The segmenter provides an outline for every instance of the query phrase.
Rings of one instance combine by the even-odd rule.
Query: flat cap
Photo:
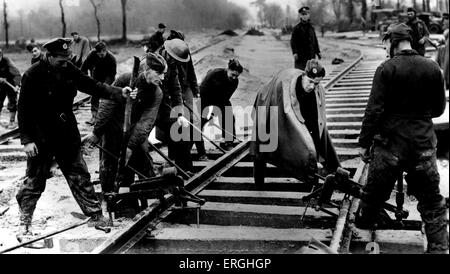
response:
[[[54,38],[43,45],[43,49],[44,47],[50,54],[54,54],[64,56],[70,56],[72,52],[71,53],[70,46],[72,41],[68,38]]]
[[[311,11],[309,10],[311,9],[307,6],[305,6],[301,7],[298,11],[298,13],[303,13]]]
[[[407,8],[407,12],[414,12],[416,15],[417,11],[412,7],[408,7],[410,8]]]
[[[383,37],[383,41],[390,39],[390,41],[392,41],[397,40],[395,41],[407,40],[412,41],[412,29],[407,25],[403,23],[396,23],[389,25],[387,31],[384,35]]]
[[[325,73],[325,68],[322,67],[316,59],[310,59],[312,60],[308,60],[306,65],[305,70],[307,76],[312,79],[319,77],[324,77],[326,72]]]
[[[100,41],[96,43],[94,47],[97,52],[98,52],[106,48],[106,43],[102,41]]]
[[[158,26],[158,28],[166,28],[166,25],[163,23],[159,23]]]
[[[80,34],[76,31],[73,32],[71,32],[71,36]]]

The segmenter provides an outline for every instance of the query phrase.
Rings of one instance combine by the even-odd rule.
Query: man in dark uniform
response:
[[[321,59],[320,49],[319,46],[314,27],[310,22],[310,11],[309,7],[303,7],[298,10],[298,12],[300,15],[300,22],[294,27],[290,41],[295,63],[295,68],[299,69],[304,70],[308,60],[317,58]]]
[[[408,20],[406,24],[412,29],[412,44],[411,42],[412,49],[416,50],[420,55],[424,56],[426,51],[425,46],[426,41],[429,36],[429,31],[425,23],[417,17],[417,13],[415,9],[410,7],[407,11]]]
[[[89,70],[92,77],[96,80],[103,83],[110,85],[114,82],[115,78],[117,65],[116,60],[112,53],[107,50],[105,42],[101,41],[96,43],[94,48],[88,55],[86,59],[82,64],[81,69],[84,73],[88,73]],[[92,96],[90,101],[91,103],[91,111],[92,117],[90,121],[87,121],[87,123],[93,125],[95,121],[99,106],[99,97],[95,96]]]
[[[164,44],[165,40],[163,35],[164,35],[166,27],[163,23],[159,23],[158,25],[158,29],[148,40],[145,45],[147,47],[146,51],[155,52],[159,51]]]
[[[44,58],[26,71],[22,80],[22,88],[18,106],[18,117],[21,141],[24,146],[24,150],[28,157],[26,173],[27,177],[21,186],[16,196],[20,211],[20,235],[29,235],[32,218],[37,202],[45,188],[48,173],[54,157],[67,181],[75,199],[85,215],[91,217],[90,225],[106,225],[107,221],[103,218],[101,204],[96,197],[86,164],[82,156],[80,135],[72,108],[74,98],[77,94],[77,90],[104,98],[109,98],[120,102],[131,89],[114,87],[98,82],[82,72],[69,61],[71,53],[69,48],[71,40],[64,38],[56,38],[43,45],[47,52]]]
[[[160,87],[164,78],[164,74],[167,69],[167,65],[164,59],[160,55],[152,53],[147,53],[146,60],[146,65],[143,72],[141,72],[136,80],[137,94],[137,100],[133,101],[131,116],[130,134],[127,137],[127,147],[128,165],[147,177],[151,177],[155,176],[152,160],[148,157],[148,138],[154,125],[163,95],[162,91]],[[120,151],[123,140],[123,130],[125,103],[118,103],[111,100],[101,99],[97,120],[94,127],[93,132],[86,140],[89,143],[99,143],[101,137],[103,148],[116,156],[120,156]],[[116,178],[118,163],[116,159],[104,153],[100,153],[100,179],[103,192],[110,192],[114,191],[114,185]],[[129,186],[134,180],[134,172],[128,168],[119,172],[118,183],[122,186]],[[128,85],[131,77],[131,73],[126,73],[119,76],[117,80],[114,82],[114,86],[124,87]]]
[[[235,136],[235,119],[231,109],[232,105],[230,99],[237,88],[239,83],[239,77],[243,70],[242,66],[237,59],[231,59],[228,64],[228,68],[218,68],[208,71],[200,86],[202,118],[202,128],[207,122],[207,117],[204,116],[205,109],[210,106],[214,106],[213,114],[216,110],[221,114],[215,113],[215,114],[219,119],[220,126],[226,131],[222,130],[222,136],[226,142],[220,144],[226,150],[231,150],[233,147],[233,143],[234,137],[229,134],[230,133]],[[228,128],[225,122],[227,118],[232,118],[232,128]],[[203,141],[202,143],[203,147],[196,146],[200,154],[205,151]]]
[[[329,173],[335,172],[340,165],[339,161],[326,126],[326,116],[325,91],[320,82],[325,75],[325,69],[319,64],[317,60],[313,59],[307,62],[304,74],[297,80],[296,91],[297,99],[299,103],[302,116],[305,120],[305,124],[313,140],[316,151],[317,161],[320,169],[324,167],[328,174]]]
[[[200,119],[201,115],[200,113],[193,113],[194,109],[194,98],[199,98],[200,94],[197,77],[195,71],[193,63],[190,52],[189,51],[190,60],[187,62],[177,62],[178,68],[179,79],[182,90],[183,100],[184,104],[187,108],[190,114],[191,124],[199,124],[199,128],[201,123]],[[179,32],[171,29],[167,40],[175,39],[179,39],[185,41],[184,33]],[[191,137],[193,141],[189,147],[191,148],[193,144],[200,144],[196,147],[204,150],[203,142],[197,141],[194,137],[195,135],[199,135],[200,133],[192,128]],[[208,160],[205,150],[204,152],[199,152],[200,157],[199,158],[200,161],[204,161]]]
[[[380,210],[382,204],[389,199],[396,180],[404,172],[408,173],[405,178],[408,185],[408,194],[416,197],[418,201],[417,207],[425,226],[425,231],[428,243],[427,253],[448,253],[447,211],[444,199],[440,193],[439,183],[440,179],[436,163],[436,147],[437,141],[433,126],[432,117],[438,117],[444,112],[446,103],[443,77],[439,67],[435,62],[419,55],[411,46],[412,39],[412,30],[404,23],[391,25],[383,39],[390,59],[379,66],[376,71],[359,138],[360,154],[366,161],[370,156],[370,165],[367,183],[363,190],[363,201],[357,217],[357,225],[361,227],[372,227],[379,222]]]
[[[15,120],[17,109],[17,94],[19,89],[21,78],[20,72],[9,58],[4,56],[1,48],[0,50],[0,114],[3,107],[4,101],[7,96],[8,98],[8,103],[7,108],[10,113],[10,120],[8,128],[12,128],[16,127]]]
[[[182,90],[179,79],[178,62],[184,63],[188,62],[190,58],[188,46],[185,42],[178,39],[172,39],[165,42],[159,53],[166,60],[168,67],[162,86],[164,96],[158,113],[158,117],[156,123],[156,138],[168,144],[168,154],[169,158],[174,160],[176,164],[186,172],[191,172],[193,167],[190,153],[189,140],[184,140],[186,136],[182,133],[178,136],[173,136],[173,129],[179,126],[182,128],[188,128],[189,124],[186,118],[189,113],[185,113],[183,103]],[[181,133],[177,129],[176,134]],[[175,137],[181,137],[183,139],[173,138]]]

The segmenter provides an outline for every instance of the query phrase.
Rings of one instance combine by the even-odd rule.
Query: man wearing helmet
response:
[[[126,138],[127,146],[127,157],[126,164],[135,169],[147,177],[151,177],[155,176],[153,168],[153,164],[148,156],[148,137],[154,125],[163,95],[161,87],[167,67],[165,60],[159,54],[147,53],[143,70],[136,79],[137,94],[132,106],[130,133]],[[124,120],[125,100],[120,103],[109,100],[101,100],[97,120],[92,133],[86,140],[89,144],[99,143],[101,137],[103,148],[117,156],[120,154],[121,145],[125,139],[122,132]],[[134,180],[134,172],[128,168],[117,173],[118,160],[101,152],[100,165],[100,179],[103,192],[111,192],[116,190],[114,183],[117,181],[120,186],[129,186]],[[130,82],[131,73],[124,73],[117,78],[113,85],[120,87],[125,86]],[[115,174],[120,174],[117,178]]]
[[[166,75],[162,85],[163,97],[157,119],[156,124],[156,138],[161,141],[166,142],[168,146],[168,154],[169,158],[174,160],[177,165],[185,171],[190,173],[193,167],[190,155],[190,144],[188,140],[179,140],[180,135],[176,136],[170,132],[174,129],[185,128],[189,128],[189,122],[184,115],[189,115],[184,110],[181,85],[179,80],[178,63],[185,63],[190,60],[190,56],[188,47],[186,43],[178,38],[164,41],[164,45],[160,51],[161,56],[166,60],[168,67]]]
[[[363,189],[363,197],[360,209],[357,215],[357,226],[364,228],[373,227],[379,220],[382,204],[389,199],[396,180],[399,174],[408,173],[405,177],[408,187],[408,194],[416,197],[418,201],[418,210],[425,225],[425,230],[428,244],[427,253],[448,253],[447,211],[444,199],[440,193],[439,183],[440,179],[436,163],[436,147],[437,141],[433,126],[432,117],[438,117],[444,112],[446,103],[443,77],[439,67],[435,62],[419,55],[411,46],[412,38],[412,30],[404,23],[391,25],[383,39],[389,59],[379,66],[376,71],[359,138],[360,154],[364,161],[370,159],[369,173],[367,183]]]

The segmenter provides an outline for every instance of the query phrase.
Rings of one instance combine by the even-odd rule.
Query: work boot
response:
[[[447,209],[443,203],[440,207],[431,209],[426,209],[422,207],[418,207],[420,213],[424,224],[425,232],[427,240],[427,248],[426,253],[435,254],[448,254],[449,250],[449,235],[447,229]]]
[[[374,229],[377,227],[377,223],[379,218],[379,210],[376,210],[373,208],[366,206],[361,202],[361,204],[356,213],[355,221],[355,225],[357,228],[364,229]]]
[[[198,160],[201,161],[207,161],[210,159],[206,156],[208,155],[201,155]]]
[[[30,215],[26,214],[25,214],[21,212],[20,218],[19,229],[17,234],[16,237],[19,242],[23,242],[27,241],[31,239],[33,235],[31,229],[31,223],[32,219]]]
[[[229,151],[233,149],[234,147],[233,142],[223,142],[225,143],[220,143],[220,147],[226,151]]]
[[[103,216],[102,212],[98,212],[93,214],[88,222],[88,227],[93,227],[97,226],[104,227],[111,226],[111,220]]]

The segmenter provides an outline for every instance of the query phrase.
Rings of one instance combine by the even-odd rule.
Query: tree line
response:
[[[249,16],[246,9],[225,0],[106,0],[79,0],[79,5],[75,6],[68,5],[67,0],[53,0],[44,2],[37,9],[26,12],[20,9],[16,16],[8,16],[7,2],[13,0],[3,0],[3,37],[7,46],[10,40],[14,40],[22,38],[28,39],[33,38],[38,39],[59,36],[64,36],[73,31],[77,31],[86,36],[96,36],[99,40],[111,36],[116,37],[120,35],[121,40],[128,40],[128,33],[148,34],[152,32],[159,22],[163,22],[170,28],[185,30],[200,30],[204,28],[233,29],[242,28]]]

